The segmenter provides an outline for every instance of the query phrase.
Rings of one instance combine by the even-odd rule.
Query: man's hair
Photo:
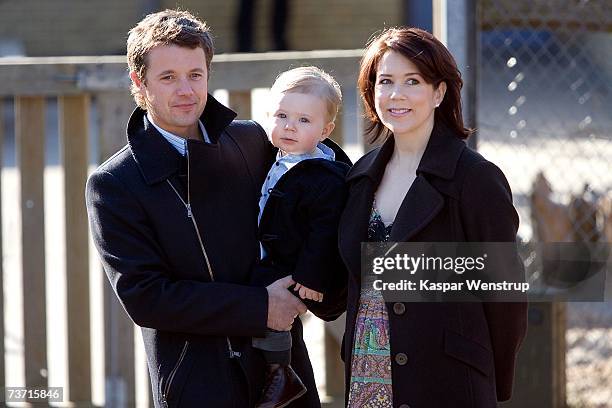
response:
[[[145,80],[147,69],[147,58],[151,49],[160,45],[175,45],[192,49],[199,47],[203,49],[205,55],[207,71],[210,72],[210,66],[214,53],[213,42],[209,27],[190,13],[186,11],[166,9],[166,10],[148,15],[129,31],[127,42],[127,57],[129,70],[135,72],[139,79],[146,84]],[[135,99],[137,105],[146,110],[144,98],[140,94],[136,86],[132,83],[131,92]]]
[[[279,93],[294,93],[313,94],[323,99],[325,103],[329,121],[333,123],[339,110],[342,100],[342,96],[339,84],[332,76],[317,67],[310,66],[292,69],[281,73],[276,79],[271,89],[272,92]]]

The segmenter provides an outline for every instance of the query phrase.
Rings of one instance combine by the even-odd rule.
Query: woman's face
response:
[[[445,83],[441,83],[436,89],[425,81],[415,64],[398,52],[388,51],[381,59],[377,68],[374,92],[375,109],[382,123],[397,137],[404,137],[417,134],[422,130],[433,128],[434,109],[442,101],[446,87]]]

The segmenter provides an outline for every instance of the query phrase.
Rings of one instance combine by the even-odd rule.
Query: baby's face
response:
[[[328,122],[325,104],[322,98],[309,94],[286,92],[288,93],[273,93],[269,114],[270,122],[269,131],[273,145],[288,154],[302,154],[312,152],[318,143],[326,138],[334,128],[333,122]]]

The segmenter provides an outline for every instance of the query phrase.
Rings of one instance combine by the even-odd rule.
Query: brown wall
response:
[[[20,42],[27,56],[91,55],[118,54],[125,53],[125,40],[127,30],[140,18],[138,1],[112,0],[79,1],[72,0],[0,0],[0,44],[4,41]]]
[[[19,42],[27,56],[92,55],[121,54],[125,52],[126,33],[145,13],[144,0],[0,0],[0,50],[3,42]],[[400,23],[402,0],[291,0],[291,16],[288,34],[289,45],[295,50],[361,48],[375,30]],[[160,7],[165,8],[178,6],[196,13],[211,25],[216,41],[217,52],[230,52],[235,50],[234,19],[238,9],[239,0],[159,0]],[[271,0],[259,0],[254,32],[256,51],[266,51],[271,48],[270,31]]]

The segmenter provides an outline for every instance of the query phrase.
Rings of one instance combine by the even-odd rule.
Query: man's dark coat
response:
[[[141,326],[156,407],[251,407],[261,394],[266,366],[259,353],[251,348],[251,336],[261,336],[267,326],[267,293],[265,288],[247,286],[259,249],[256,233],[259,190],[275,154],[262,129],[253,122],[232,121],[236,114],[209,96],[202,118],[212,143],[188,140],[188,161],[181,156],[146,119],[144,110],[136,109],[128,123],[128,144],[98,168],[88,180],[86,194],[91,230],[106,273],[124,308],[135,323]],[[292,352],[293,367],[308,388],[309,392],[291,407],[320,406],[311,365],[303,342],[301,322],[297,318],[292,331],[294,340]],[[214,278],[212,283],[206,258],[195,229],[184,203],[188,196]],[[227,335],[232,348],[240,357],[229,358]]]
[[[411,408],[432,407],[495,407],[497,400],[507,400],[511,396],[515,359],[526,332],[526,303],[387,303],[390,331],[394,407]],[[403,200],[392,227],[390,241],[437,242],[515,242],[518,225],[518,216],[513,206],[510,188],[502,172],[493,164],[467,147],[463,141],[443,125],[436,124],[417,170],[417,177]],[[349,270],[346,330],[343,345],[347,385],[350,380],[351,359],[361,283],[360,268],[360,243],[367,240],[367,228],[374,196],[394,148],[394,140],[391,136],[383,145],[362,157],[349,172],[349,198],[340,222],[339,241],[341,255]]]

